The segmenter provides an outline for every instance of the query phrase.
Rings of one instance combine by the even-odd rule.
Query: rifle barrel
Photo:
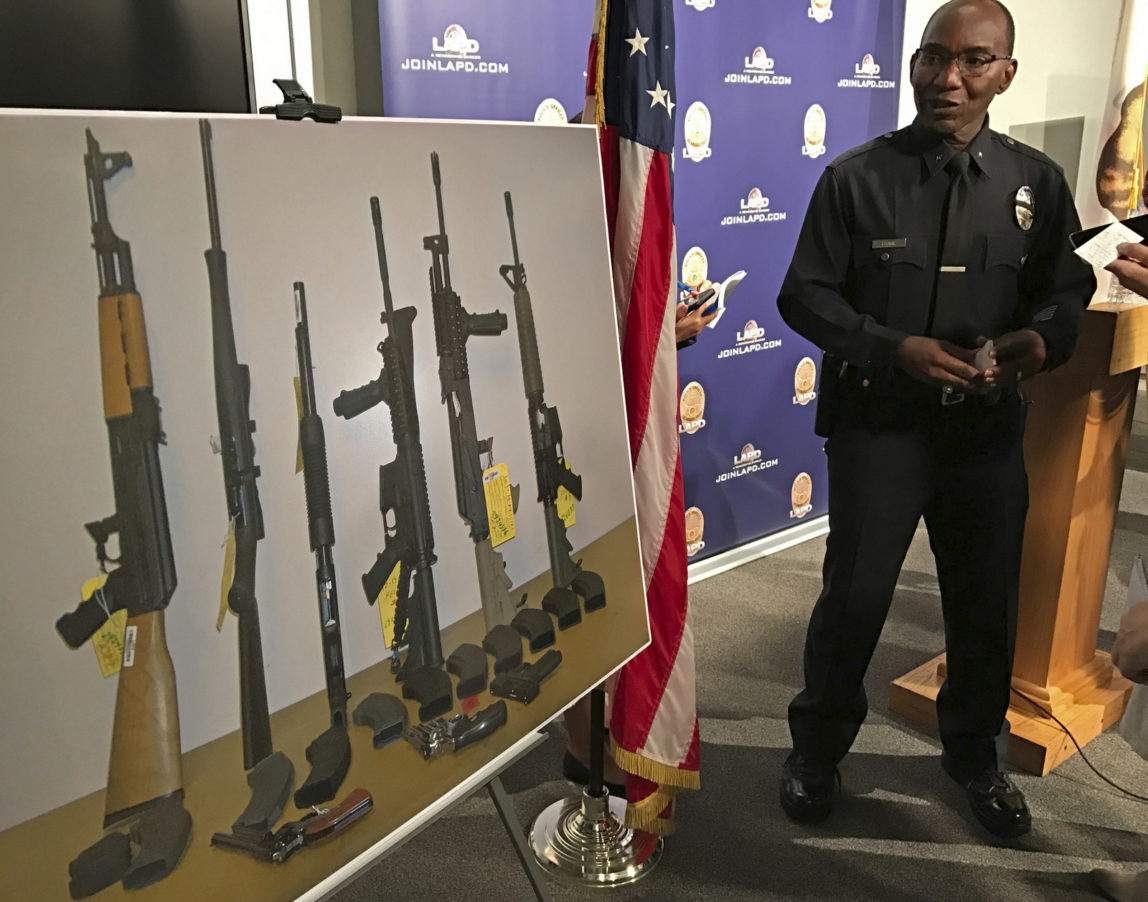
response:
[[[212,135],[210,124],[206,119],[200,119],[199,126],[206,188],[209,224],[211,235],[211,247],[215,250],[220,249],[221,245],[217,199],[211,147]]]

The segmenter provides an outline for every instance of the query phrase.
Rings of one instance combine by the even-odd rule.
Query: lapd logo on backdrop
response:
[[[509,63],[484,61],[479,52],[479,41],[469,36],[462,25],[455,23],[446,28],[441,39],[436,36],[432,36],[430,58],[406,58],[400,65],[401,70],[462,72],[501,75],[509,74]]]
[[[803,517],[812,510],[811,500],[812,496],[812,480],[808,473],[802,472],[794,480],[791,490],[791,500],[792,508],[790,512],[790,518],[799,519]]]
[[[724,80],[725,84],[792,85],[792,76],[777,74],[775,70],[775,61],[768,54],[765,48],[759,45],[753,49],[752,53],[744,58],[744,69],[740,72],[732,72],[725,75]]]
[[[689,6],[699,11],[703,11],[714,7],[716,0],[685,0],[687,6]]]
[[[826,115],[822,107],[818,104],[814,104],[805,112],[804,127],[805,144],[802,150],[803,155],[815,160],[826,152],[825,140],[827,127]]]
[[[836,85],[840,88],[889,89],[896,87],[896,82],[880,78],[881,67],[871,53],[866,53],[860,63],[855,64],[853,76],[840,79]]]
[[[553,98],[546,98],[539,104],[534,115],[534,122],[542,124],[567,124],[568,118],[565,110],[560,102]]]
[[[778,466],[779,460],[775,458],[771,459],[765,459],[761,450],[755,448],[753,444],[747,443],[741,448],[740,452],[733,456],[733,464],[732,469],[717,476],[715,480],[716,485],[753,473],[761,472]]]
[[[819,23],[823,23],[832,18],[833,14],[831,7],[832,0],[810,0],[811,7],[807,15]]]
[[[732,347],[725,348],[716,355],[719,360],[741,356],[759,351],[779,349],[782,345],[782,338],[766,339],[766,330],[751,318],[746,322],[745,326],[736,333],[736,344]]]
[[[703,540],[704,528],[704,517],[700,509],[696,507],[691,507],[685,511],[685,526],[687,550],[687,557],[693,557],[706,546]]]
[[[704,250],[698,246],[688,248],[682,259],[681,268],[681,281],[692,289],[698,288],[706,279],[708,274],[708,259]],[[689,292],[682,291],[678,300],[685,300]]]
[[[702,101],[696,101],[689,106],[684,117],[684,131],[685,145],[683,149],[683,157],[699,162],[711,156],[709,145],[712,125],[710,111]]]
[[[680,418],[679,433],[694,434],[706,425],[704,417],[705,403],[706,398],[704,390],[700,383],[693,381],[685,386],[681,393],[679,406]]]
[[[739,198],[739,205],[737,213],[724,216],[720,223],[723,227],[758,223],[786,221],[787,215],[784,211],[771,210],[769,197],[765,196],[758,187],[753,187],[745,198]]]
[[[815,388],[817,375],[816,365],[811,358],[805,357],[797,364],[794,380],[795,394],[793,400],[793,404],[804,406],[808,404],[816,398]]]

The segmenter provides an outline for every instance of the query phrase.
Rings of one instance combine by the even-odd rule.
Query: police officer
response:
[[[1028,496],[1022,449],[1025,408],[1018,382],[1069,359],[1095,282],[1090,268],[1074,256],[1067,238],[1079,222],[1063,173],[1048,157],[988,128],[987,108],[1016,75],[1013,17],[999,0],[952,0],[936,10],[909,65],[917,112],[913,124],[848,152],[828,165],[815,190],[777,305],[786,323],[825,351],[816,431],[827,438],[829,524],[822,591],[810,619],[804,655],[805,686],[788,707],[793,749],[785,764],[780,789],[782,806],[793,819],[816,823],[829,815],[839,780],[836,770],[868,713],[863,678],[880,634],[903,560],[923,515],[937,565],[946,638],[947,672],[937,703],[944,770],[965,788],[976,818],[997,836],[1016,837],[1030,830],[1031,818],[1022,793],[1000,769],[994,741],[1003,726],[1009,700],[1022,541]]]

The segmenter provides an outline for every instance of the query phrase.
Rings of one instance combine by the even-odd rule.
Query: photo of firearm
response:
[[[268,829],[278,820],[294,786],[294,768],[287,756],[273,750],[265,681],[259,618],[255,589],[257,543],[265,534],[256,480],[260,471],[254,460],[254,422],[249,415],[250,377],[247,365],[238,363],[229,295],[226,254],[222,249],[211,143],[211,126],[205,119],[199,125],[205,181],[211,245],[205,252],[211,300],[215,396],[219,430],[218,451],[221,456],[227,507],[234,534],[234,576],[227,594],[227,606],[238,618],[240,704],[244,767],[253,798],[232,828]]]
[[[598,574],[581,568],[581,563],[571,559],[572,546],[567,537],[565,523],[559,515],[557,507],[559,488],[564,488],[579,502],[582,497],[582,479],[567,466],[562,447],[562,431],[556,407],[545,405],[544,387],[531,299],[524,265],[520,261],[511,192],[505,191],[504,196],[514,263],[500,266],[499,273],[512,290],[538,491],[538,501],[543,507],[553,587],[541,602],[543,609],[556,616],[561,629],[580,621],[579,595],[587,612],[602,608],[606,602],[604,583]]]
[[[481,603],[486,629],[511,623],[516,614],[516,606],[509,593],[511,585],[502,556],[492,546],[484,489],[482,456],[492,457],[493,438],[478,439],[475,421],[466,342],[471,335],[497,336],[507,329],[507,317],[498,311],[486,315],[467,312],[452,286],[449,265],[449,243],[445,225],[438,153],[431,152],[431,163],[438,219],[438,233],[423,238],[423,247],[433,255],[429,273],[442,402],[447,408],[459,515],[467,522],[475,548]],[[512,508],[517,509],[518,486],[512,486]]]
[[[296,807],[305,808],[334,799],[352,761],[347,719],[348,692],[346,688],[334,562],[332,550],[335,541],[324,432],[321,418],[317,412],[304,283],[294,282],[296,321],[295,335],[302,413],[299,424],[299,441],[302,458],[310,544],[315,556],[320,630],[330,721],[330,726],[307,747],[306,756],[312,771],[294,794]]]
[[[153,392],[151,366],[141,299],[135,284],[129,243],[115,235],[108,217],[105,183],[133,162],[127,152],[104,153],[90,130],[86,130],[87,151],[84,161],[99,284],[98,316],[104,414],[108,432],[115,514],[84,526],[95,542],[99,569],[108,576],[102,588],[55,624],[66,644],[77,649],[117,610],[126,610],[127,618],[117,692],[105,800],[104,828],[125,826],[131,833],[112,832],[79,856],[69,867],[72,898],[86,897],[122,879],[127,888],[142,887],[167,877],[180,861],[190,838],[191,818],[182,806],[181,748],[175,674],[165,638],[164,614],[176,587],[176,574],[158,451],[164,440],[160,422],[160,406]],[[119,557],[109,557],[106,546],[113,535],[118,539]]]
[[[370,203],[385,308],[380,318],[389,334],[376,346],[384,361],[380,376],[362,386],[341,392],[333,406],[336,414],[348,420],[384,402],[390,409],[392,438],[397,450],[394,460],[380,467],[380,509],[384,519],[385,546],[361,581],[369,604],[374,604],[397,566],[399,571],[392,651],[396,662],[402,645],[408,645],[407,655],[396,675],[404,683],[403,696],[420,702],[420,720],[436,717],[452,708],[450,677],[442,670],[443,655],[432,571],[436,558],[414,386],[413,323],[418,311],[412,306],[393,309],[379,200],[372,196]]]

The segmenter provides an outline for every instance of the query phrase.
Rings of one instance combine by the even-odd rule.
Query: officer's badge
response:
[[[1021,229],[1028,231],[1032,227],[1035,211],[1035,199],[1032,189],[1028,186],[1023,186],[1018,189],[1015,198],[1015,214],[1017,222]]]

